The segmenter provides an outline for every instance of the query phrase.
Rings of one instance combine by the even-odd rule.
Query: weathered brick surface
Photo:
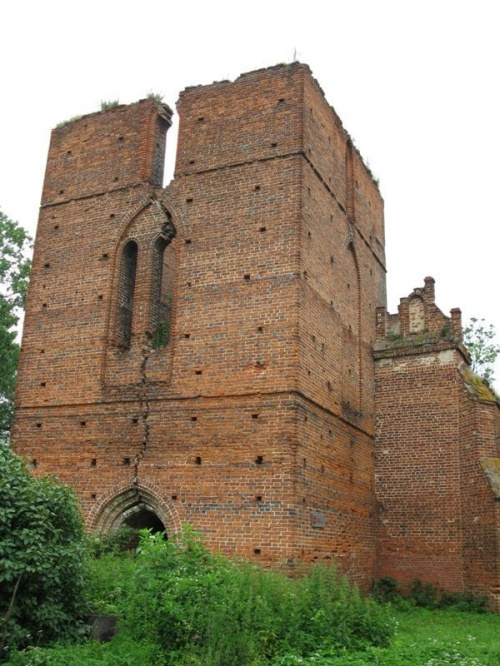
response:
[[[383,338],[384,326],[379,327],[376,349],[376,491],[379,508],[377,576],[394,576],[407,586],[416,577],[445,589],[468,590],[487,595],[498,609],[500,600],[499,533],[498,506],[481,466],[482,459],[500,459],[499,405],[491,394],[482,400],[468,380],[467,353],[461,344],[460,311],[453,310],[448,320],[434,303],[434,280],[426,277],[424,288],[415,290],[408,298],[402,298],[398,316],[387,316],[382,308],[378,313],[379,321],[383,321],[389,337]]]
[[[395,575],[405,582],[416,574],[455,589],[470,586],[490,591],[496,575],[492,493],[477,458],[495,459],[497,404],[482,404],[467,391],[457,368],[463,361],[458,310],[449,321],[435,305],[433,279],[402,301],[398,316],[386,313],[383,201],[368,169],[306,66],[295,64],[251,72],[234,81],[185,89],[179,99],[180,131],[174,181],[160,189],[170,109],[150,99],[91,115],[54,130],[50,147],[27,309],[17,395],[18,409],[12,438],[17,450],[31,459],[35,473],[53,472],[76,488],[91,530],[113,530],[122,522],[155,514],[173,534],[187,521],[202,531],[210,547],[275,566],[324,558],[334,561],[366,589],[374,575]],[[169,335],[165,347],[156,343],[160,331]],[[482,488],[473,499],[470,484]],[[465,526],[474,539],[463,540]]]

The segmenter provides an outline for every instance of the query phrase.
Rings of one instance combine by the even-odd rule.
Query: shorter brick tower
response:
[[[500,438],[500,413],[498,401],[487,385],[470,371],[468,354],[462,344],[461,312],[457,309],[452,310],[450,318],[444,316],[435,304],[434,279],[427,277],[423,288],[417,288],[406,298],[401,299],[398,315],[388,315],[382,307],[377,314],[377,342],[375,346],[377,435],[376,440],[376,489],[380,515],[378,542],[377,576],[393,576],[405,585],[417,577],[448,590],[470,590],[489,597],[494,605],[500,610],[500,502]]]
[[[42,198],[19,373],[13,444],[31,463],[35,473],[53,472],[77,490],[89,529],[108,533],[123,524],[164,528],[171,535],[187,522],[203,533],[210,548],[274,566],[322,558],[332,561],[367,589],[375,575],[394,575],[406,582],[413,573],[459,590],[469,586],[494,594],[498,571],[493,494],[481,464],[495,485],[499,405],[471,393],[457,311],[448,321],[434,305],[433,281],[401,303],[399,316],[386,314],[383,202],[378,187],[307,66],[295,63],[244,74],[235,81],[185,89],[179,100],[180,131],[174,180],[162,189],[166,134],[173,115],[167,106],[150,99],[83,117],[53,131]],[[455,551],[444,553],[441,541],[446,537]],[[481,488],[476,500],[471,497],[471,483]],[[433,527],[422,528],[424,514]]]

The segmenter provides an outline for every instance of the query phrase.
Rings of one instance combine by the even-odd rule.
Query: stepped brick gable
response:
[[[404,584],[416,576],[449,589],[487,594],[498,605],[500,597],[500,497],[499,405],[491,391],[469,371],[458,309],[446,318],[435,305],[433,278],[402,301],[397,315],[387,314],[383,206],[379,188],[306,64],[294,63],[248,73],[233,81],[184,89],[178,102],[180,128],[174,179],[162,189],[166,136],[173,118],[169,106],[150,99],[88,115],[53,130],[43,191],[21,356],[13,444],[37,473],[53,473],[77,491],[90,530],[109,532],[124,524],[165,530],[172,535],[188,522],[201,532],[210,548],[290,571],[300,561],[330,560],[367,590],[375,576],[394,576]]]

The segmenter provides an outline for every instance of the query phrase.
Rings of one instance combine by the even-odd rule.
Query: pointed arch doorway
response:
[[[123,526],[139,529],[148,528],[155,532],[165,532],[168,537],[178,532],[181,528],[181,521],[175,504],[169,499],[165,499],[152,486],[136,485],[129,485],[118,489],[104,497],[101,501],[90,513],[87,520],[87,527],[92,531],[104,535],[113,533]]]

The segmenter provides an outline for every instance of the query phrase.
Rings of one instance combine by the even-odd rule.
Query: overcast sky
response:
[[[464,318],[483,317],[500,331],[500,311],[498,305],[500,105],[500,8],[495,0],[357,0],[261,1],[131,0],[0,0],[0,24],[2,35],[0,129],[0,208],[34,233],[51,128],[69,117],[98,110],[101,100],[136,101],[151,92],[161,93],[173,109],[183,87],[237,77],[239,73],[296,59],[308,64],[379,182],[385,202],[389,308],[394,313],[400,297],[408,295],[429,274],[436,279],[437,303],[447,315],[452,307],[461,307]],[[172,176],[177,125],[169,132],[166,183]]]

